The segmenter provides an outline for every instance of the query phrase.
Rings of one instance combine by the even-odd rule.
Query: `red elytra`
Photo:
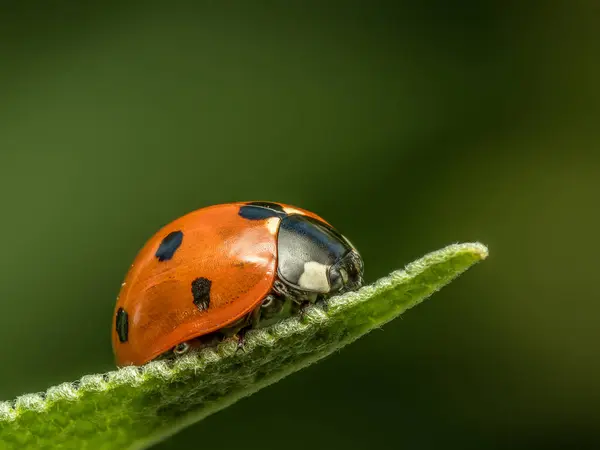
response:
[[[277,275],[277,247],[278,217],[266,217],[259,220],[249,220],[241,215],[240,211],[245,205],[254,204],[280,209],[286,214],[303,215],[328,225],[322,218],[306,210],[288,205],[264,202],[238,202],[207,207],[190,213],[170,223],[157,232],[144,246],[135,259],[125,279],[118,297],[113,317],[112,340],[117,366],[141,365],[172,349],[180,343],[214,332],[234,323],[257,308],[272,288]],[[209,304],[204,304],[202,296],[209,291]]]

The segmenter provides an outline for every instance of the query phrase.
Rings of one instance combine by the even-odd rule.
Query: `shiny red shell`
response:
[[[125,279],[118,297],[113,317],[112,340],[116,361],[119,366],[143,364],[170,350],[178,344],[226,327],[254,310],[271,290],[277,271],[277,232],[280,219],[276,217],[250,221],[238,213],[247,202],[217,205],[197,210],[170,223],[157,232],[144,246],[135,259]],[[210,303],[206,309],[194,304],[193,283],[200,278],[210,281]],[[180,244],[169,259],[163,260],[157,257],[157,251],[171,233],[183,235]],[[306,215],[327,223],[317,215],[302,209],[278,203],[286,212]]]

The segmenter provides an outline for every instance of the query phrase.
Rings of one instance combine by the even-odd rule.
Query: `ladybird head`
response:
[[[328,276],[331,286],[331,292],[335,292],[335,293],[355,290],[362,286],[363,280],[363,262],[361,256],[353,249],[329,268]]]
[[[278,235],[278,275],[283,282],[296,289],[307,292],[331,295],[357,289],[362,285],[363,265],[362,258],[352,244],[342,235],[326,223],[309,216],[298,214],[292,214],[283,218],[280,225]]]

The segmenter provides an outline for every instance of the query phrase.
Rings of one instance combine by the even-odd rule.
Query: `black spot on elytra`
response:
[[[270,202],[249,202],[240,208],[239,215],[244,218],[250,220],[259,220],[274,217],[285,217],[286,214],[282,206],[276,203]]]
[[[183,231],[175,231],[168,234],[162,241],[160,245],[155,254],[156,258],[161,262],[171,259],[181,244],[183,239]]]
[[[210,305],[210,290],[212,282],[208,278],[199,277],[192,282],[191,289],[193,297],[193,302],[201,312],[208,309]]]
[[[116,331],[120,342],[123,343],[127,342],[128,338],[128,314],[123,308],[119,308],[116,314]]]

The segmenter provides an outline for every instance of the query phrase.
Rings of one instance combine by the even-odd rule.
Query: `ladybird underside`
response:
[[[188,341],[190,349],[198,349],[215,346],[227,339],[235,337],[239,340],[248,330],[263,328],[297,314],[306,306],[315,302],[325,300],[327,296],[293,289],[276,279],[273,289],[259,304],[257,308],[234,322],[218,330],[192,339]],[[161,355],[156,359],[171,359],[180,355],[176,346]],[[273,305],[266,312],[262,305],[268,300],[274,300]]]

